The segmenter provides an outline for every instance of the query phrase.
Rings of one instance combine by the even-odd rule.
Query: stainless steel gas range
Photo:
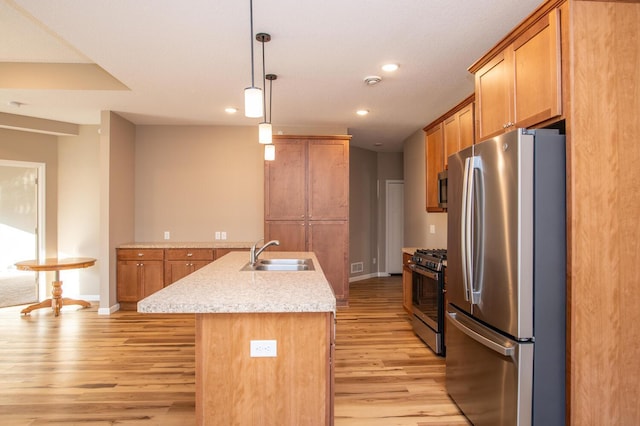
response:
[[[445,356],[444,333],[444,276],[443,263],[446,259],[446,249],[419,249],[414,253],[410,267],[412,271],[412,302],[413,316],[412,321],[414,332],[438,355]]]

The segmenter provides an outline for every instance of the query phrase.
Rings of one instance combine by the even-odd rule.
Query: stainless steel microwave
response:
[[[448,171],[444,170],[438,174],[438,207],[443,209],[447,209],[447,181]]]

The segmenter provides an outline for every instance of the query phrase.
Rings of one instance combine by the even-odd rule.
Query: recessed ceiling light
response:
[[[228,114],[233,114],[237,112],[238,110],[237,108],[233,107],[227,107],[226,109],[225,107],[225,112],[230,113]]]
[[[387,63],[389,64],[385,64],[381,67],[383,71],[387,72],[391,72],[396,71],[399,67],[399,65],[394,63]]]
[[[369,110],[361,109],[356,112],[356,113],[361,116],[364,116],[368,114],[369,112]]]

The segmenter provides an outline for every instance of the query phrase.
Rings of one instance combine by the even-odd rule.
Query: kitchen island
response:
[[[266,424],[333,424],[333,372],[332,363],[336,301],[332,290],[313,252],[270,252],[266,251],[260,257],[264,259],[293,258],[311,258],[315,269],[310,271],[242,271],[250,258],[246,252],[233,252],[138,302],[138,311],[145,313],[194,313],[196,317],[196,415],[197,425]]]

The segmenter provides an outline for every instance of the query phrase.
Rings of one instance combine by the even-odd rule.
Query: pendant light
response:
[[[277,75],[273,74],[266,74],[266,80],[269,80],[269,115],[268,125],[269,139],[272,140],[272,127],[271,123],[272,111],[272,85],[273,81],[277,79]],[[275,160],[275,146],[270,141],[269,144],[265,146],[265,160],[270,161]]]
[[[275,159],[275,145],[273,144],[267,144],[266,146],[265,144],[264,160],[269,161],[274,161]]]
[[[255,87],[254,74],[254,59],[253,36],[253,1],[250,0],[250,27],[251,49],[250,51],[251,55],[251,86],[244,89],[245,103],[245,117],[256,118],[263,116],[263,98],[262,89]]]
[[[264,43],[271,41],[271,36],[266,33],[259,33],[255,36],[257,41],[261,42],[262,48],[262,64],[263,86],[265,88],[265,92],[263,98],[263,121],[259,125],[259,143],[264,144],[272,144],[272,131],[271,124],[267,120],[266,97],[266,76],[265,71],[266,67],[265,62],[265,56]]]

